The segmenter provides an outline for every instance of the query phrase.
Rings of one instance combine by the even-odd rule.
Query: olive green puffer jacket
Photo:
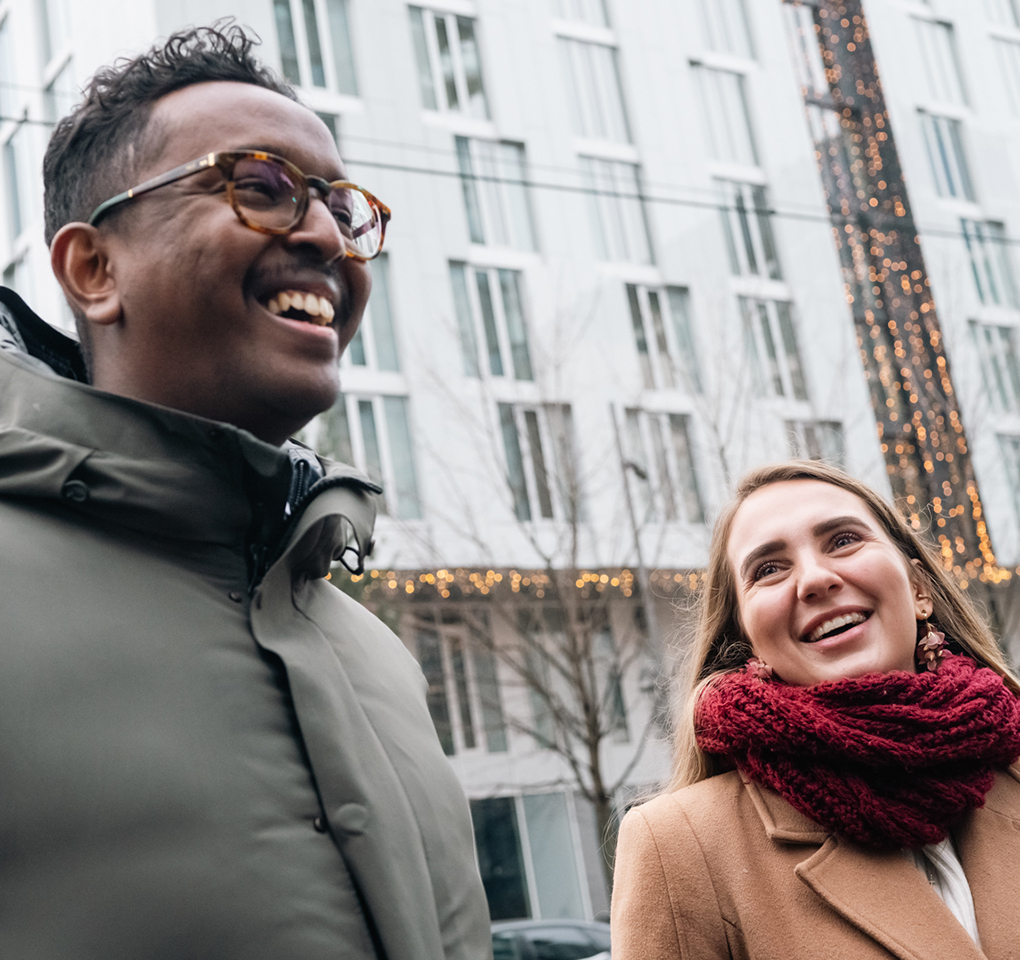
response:
[[[344,549],[356,566],[365,557],[374,518],[370,481],[344,465],[322,464],[324,476],[294,499],[292,457],[238,429],[94,390],[10,348],[0,358],[0,956],[28,960],[258,960],[481,958],[491,955],[487,909],[475,862],[468,806],[436,737],[426,708],[422,673],[400,641],[373,616],[323,578]],[[7,291],[0,291],[0,312],[16,316],[22,336],[5,337],[73,377],[79,368],[72,342],[46,327]]]

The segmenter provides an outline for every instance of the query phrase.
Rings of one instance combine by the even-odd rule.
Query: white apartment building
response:
[[[675,601],[689,600],[707,555],[712,520],[738,476],[756,464],[792,456],[823,457],[890,491],[802,91],[817,51],[801,10],[779,0],[150,0],[0,0],[0,270],[39,314],[69,329],[73,324],[49,271],[43,236],[40,163],[50,129],[94,70],[186,25],[232,15],[263,38],[262,51],[334,130],[351,177],[394,210],[366,321],[342,362],[343,397],[305,433],[307,442],[380,478],[386,490],[371,570],[345,586],[377,604],[424,666],[436,727],[472,801],[481,865],[495,918],[596,916],[609,907],[595,813],[546,727],[549,707],[499,653],[525,636],[563,636],[540,571],[578,570],[577,597],[604,610],[593,634],[613,718],[599,756],[620,803],[663,779],[669,748],[654,738],[647,661],[677,637]],[[874,46],[996,559],[1011,574],[1020,566],[1020,306],[1014,244],[1020,223],[1020,0],[864,0]],[[540,609],[536,630],[504,616],[507,603],[521,616]],[[1018,639],[1004,603],[999,617]]]

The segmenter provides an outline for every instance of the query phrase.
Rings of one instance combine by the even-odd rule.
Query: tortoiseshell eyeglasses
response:
[[[307,175],[285,158],[259,151],[224,151],[211,153],[151,179],[100,204],[89,217],[88,223],[93,226],[114,207],[163,186],[214,167],[219,169],[226,183],[226,196],[240,221],[249,228],[266,234],[284,235],[293,231],[307,212],[310,200],[310,188],[315,189],[334,217],[344,240],[347,256],[363,261],[371,260],[381,253],[387,224],[392,212],[369,192],[352,183],[344,181],[328,182],[321,178]]]

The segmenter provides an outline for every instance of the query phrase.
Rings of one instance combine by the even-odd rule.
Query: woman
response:
[[[765,467],[749,475],[716,525],[683,712],[677,724],[675,772],[668,792],[628,813],[619,833],[612,919],[614,960],[698,960],[702,958],[970,960],[1020,957],[1020,769],[1011,767],[1020,754],[1020,685],[969,600],[900,516],[869,488],[838,470],[811,461]]]

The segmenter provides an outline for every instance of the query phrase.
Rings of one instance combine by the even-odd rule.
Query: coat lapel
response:
[[[832,835],[795,809],[777,793],[747,780],[743,780],[770,839],[788,843],[822,845],[796,867],[796,875],[838,914],[901,960],[980,960],[1018,957],[1020,953],[983,953],[905,855],[898,851],[879,853]],[[1007,875],[1010,864],[1020,863],[1020,829],[1015,834],[1018,851],[1015,858],[984,852],[983,859],[1000,864],[999,871],[988,877],[989,885],[998,884],[1002,887],[992,899],[1001,931],[993,925],[995,936],[1010,937],[1007,903],[1018,884]],[[1016,799],[1013,812],[1020,816],[1020,783],[1010,780]],[[998,844],[1003,830],[997,826],[987,832],[996,836],[987,842]],[[975,901],[986,893],[971,882]],[[983,937],[982,910],[978,911],[978,923]],[[970,881],[967,858],[961,860]]]
[[[1020,898],[1020,878],[1017,873],[1020,859],[1020,770],[1015,767],[1006,772],[998,773],[995,785],[988,795],[984,806],[974,811],[955,832],[954,837],[963,868],[971,888],[982,946],[989,960],[1015,960],[1020,957],[1020,922],[1017,918],[1017,903]]]

